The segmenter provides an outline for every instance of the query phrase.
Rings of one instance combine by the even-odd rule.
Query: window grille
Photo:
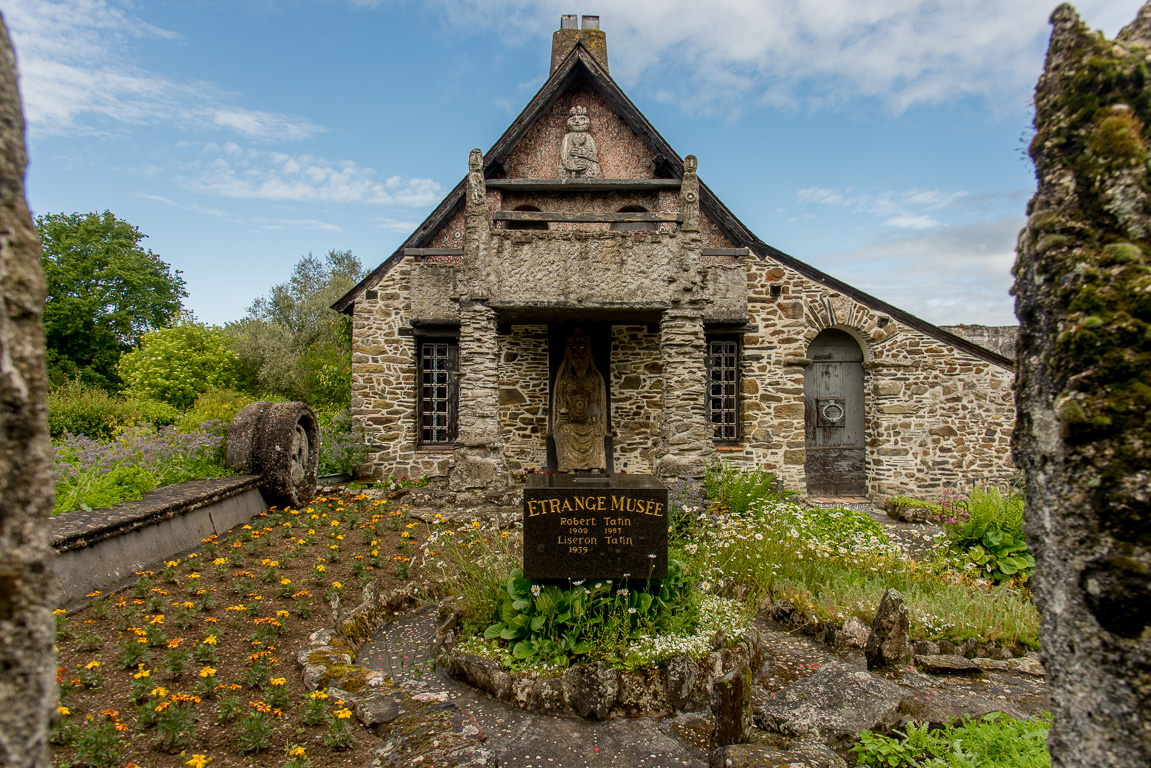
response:
[[[458,388],[456,374],[458,370],[458,343],[454,340],[421,341],[419,357],[419,386],[418,409],[419,443],[424,445],[449,444],[455,441],[457,434]]]
[[[707,347],[707,395],[706,404],[707,418],[713,429],[713,439],[721,441],[734,441],[738,439],[739,416],[738,397],[738,375],[739,343],[735,340],[709,340]]]

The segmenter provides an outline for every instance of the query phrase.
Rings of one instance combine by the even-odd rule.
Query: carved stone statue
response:
[[[553,437],[555,441],[558,471],[606,469],[604,442],[606,431],[606,388],[604,379],[592,360],[590,338],[577,329],[569,335],[564,357],[555,380],[551,412]]]
[[[590,120],[587,116],[587,108],[580,106],[573,106],[570,111],[570,116],[566,124],[569,132],[564,137],[560,154],[559,167],[561,178],[601,178],[598,160],[598,150],[595,140],[589,132]]]

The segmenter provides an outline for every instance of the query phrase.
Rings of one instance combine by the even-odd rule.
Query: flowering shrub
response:
[[[353,428],[349,409],[335,411],[320,411],[319,416],[321,441],[319,463],[319,475],[342,474],[354,475],[357,466],[365,460],[367,452],[367,445],[362,431]]]
[[[222,441],[216,422],[208,422],[199,430],[186,435],[171,426],[156,429],[147,424],[125,428],[110,441],[102,442],[80,435],[68,435],[54,448],[54,467],[56,475],[56,497],[53,513],[110,506],[126,500],[138,499],[142,493],[164,485],[207,477],[218,477],[227,474],[222,462]]]

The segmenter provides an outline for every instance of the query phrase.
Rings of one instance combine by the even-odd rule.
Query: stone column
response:
[[[25,200],[23,185],[26,162],[23,119],[18,91],[14,55],[5,26],[0,21],[0,403],[0,548],[0,718],[0,764],[21,768],[50,765],[48,738],[56,700],[53,606],[51,597],[55,590],[54,553],[50,545],[48,522],[53,503],[54,482],[47,421],[44,331],[41,322],[46,290],[37,238]]]
[[[1148,91],[1140,72],[1151,40],[1151,4],[1112,42],[1086,27],[1069,4],[1056,8],[1045,70],[1036,89],[1035,139],[1029,145],[1039,183],[1020,242],[1014,291],[1021,325],[1017,357],[1017,427],[1013,436],[1013,454],[1026,479],[1025,534],[1036,560],[1033,594],[1041,615],[1041,657],[1046,670],[1054,721],[1048,737],[1052,767],[1133,768],[1151,765],[1151,421],[1151,306],[1148,234],[1151,230],[1151,180],[1146,161],[1150,148],[1143,107]]]
[[[714,454],[711,431],[705,419],[706,373],[706,351],[702,313],[697,309],[674,308],[665,311],[661,321],[661,360],[663,368],[663,408],[660,446],[657,452],[656,474],[662,477],[701,477],[707,462]]]
[[[466,504],[501,503],[508,490],[508,477],[500,431],[498,382],[498,347],[496,313],[485,302],[470,300],[462,303],[460,313],[458,431],[455,468],[451,472],[450,488],[458,494],[458,503]]]

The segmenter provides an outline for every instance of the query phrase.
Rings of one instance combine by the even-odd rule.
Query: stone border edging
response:
[[[258,487],[262,478],[256,474],[184,482],[150,491],[139,500],[107,508],[69,512],[54,516],[49,521],[51,542],[56,554],[55,563],[58,574],[56,602],[61,605],[77,605],[94,591],[108,591],[126,583],[134,574],[199,546],[203,538],[224,533],[269,509]]]
[[[663,715],[678,711],[694,711],[712,706],[716,681],[747,667],[756,670],[762,665],[763,650],[757,634],[726,648],[726,638],[718,635],[713,640],[713,650],[698,662],[686,655],[674,656],[656,670],[622,673],[602,662],[572,665],[561,677],[541,678],[506,672],[498,662],[472,655],[451,653],[450,646],[439,660],[451,676],[480,690],[503,703],[536,713],[552,715],[576,715],[587,719],[604,720],[617,716],[636,717]]]
[[[771,620],[788,629],[810,637],[838,651],[851,651],[862,653],[872,628],[860,620],[850,617],[842,624],[831,622],[819,622],[787,600],[780,599],[761,607],[760,614],[766,614]],[[913,656],[936,655],[940,654],[1002,661],[1027,656],[1028,650],[1021,645],[1003,646],[992,643],[982,643],[970,637],[961,646],[945,641],[916,641],[912,642]]]
[[[337,617],[337,627],[317,630],[309,636],[308,645],[298,652],[297,660],[302,669],[304,685],[310,690],[325,688],[336,689],[347,704],[355,704],[364,697],[362,691],[385,685],[385,674],[380,670],[371,670],[357,663],[358,652],[374,633],[394,619],[397,614],[433,597],[438,591],[437,586],[422,582],[415,582],[382,595],[376,594],[376,582],[364,589],[363,601],[345,615]]]

